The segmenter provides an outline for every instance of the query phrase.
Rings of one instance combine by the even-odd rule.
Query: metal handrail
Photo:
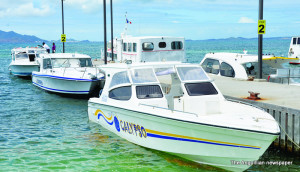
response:
[[[170,110],[170,109],[157,106],[145,104],[139,103],[139,105],[149,106],[150,107],[157,108],[161,109]],[[171,110],[173,113],[173,111],[183,113],[191,114],[196,116],[197,118],[198,116],[198,114],[189,112],[186,112],[178,110]]]
[[[254,105],[253,104],[238,100],[230,99],[231,98],[226,98],[227,101],[229,101],[242,104],[254,107],[258,109],[262,110],[266,112],[266,110],[258,106]]]

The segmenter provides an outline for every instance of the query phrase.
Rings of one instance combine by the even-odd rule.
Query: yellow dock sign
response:
[[[266,20],[258,20],[258,34],[265,34],[266,22]]]
[[[66,42],[66,34],[61,34],[61,42]]]

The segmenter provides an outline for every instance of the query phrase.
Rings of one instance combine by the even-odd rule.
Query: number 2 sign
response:
[[[265,34],[266,22],[266,20],[258,20],[258,34]]]
[[[61,42],[66,42],[66,35],[65,34],[61,34]]]

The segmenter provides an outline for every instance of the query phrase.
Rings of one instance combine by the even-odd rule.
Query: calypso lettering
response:
[[[122,130],[122,131],[126,132],[130,134],[136,135],[137,136],[146,138],[147,136],[147,134],[145,128],[142,126],[132,123],[121,120],[120,121],[120,126]]]

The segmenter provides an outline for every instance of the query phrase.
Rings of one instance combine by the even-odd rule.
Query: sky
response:
[[[124,32],[126,20],[125,16],[127,12],[127,19],[132,22],[128,26],[128,34],[135,36],[176,36],[183,37],[194,40],[219,39],[232,37],[257,38],[258,0],[113,0],[113,17],[114,37],[120,37],[121,32]],[[62,32],[61,0],[0,0],[0,30],[5,31],[13,31],[21,34],[34,35],[40,38],[48,40],[59,40]],[[66,37],[78,40],[103,41],[104,36],[103,7],[103,0],[64,0],[64,9],[65,31]],[[266,21],[266,33],[263,37],[288,37],[300,35],[300,0],[264,0],[264,18]],[[110,40],[110,0],[106,0],[107,8],[107,39]]]

